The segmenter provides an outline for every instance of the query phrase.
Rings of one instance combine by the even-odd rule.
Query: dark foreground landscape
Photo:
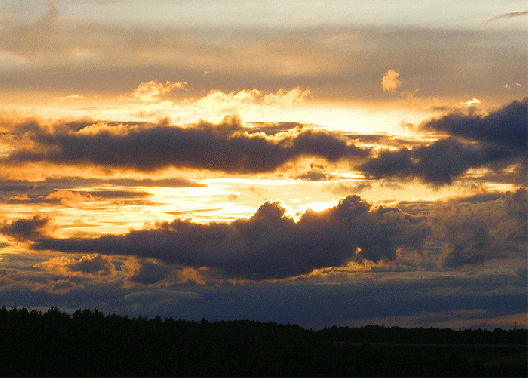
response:
[[[106,315],[96,310],[79,310],[71,315],[54,308],[44,313],[25,309],[4,309],[0,309],[0,376],[472,376],[492,376],[525,377],[527,373],[527,330],[459,330],[428,328],[407,329],[396,327],[368,326],[360,328],[334,327],[316,331],[304,329],[298,326],[248,321],[208,321],[204,318],[201,322],[157,318],[151,319]]]

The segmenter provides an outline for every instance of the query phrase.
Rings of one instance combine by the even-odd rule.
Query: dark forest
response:
[[[134,318],[85,309],[68,314],[54,307],[45,312],[33,310],[3,307],[0,311],[0,376],[514,376],[525,377],[527,372],[527,329],[501,330],[459,330],[432,328],[404,328],[373,325],[359,328],[333,327],[317,330],[305,329],[296,325],[258,322],[246,320],[232,321],[209,321],[204,317],[200,322],[157,317],[150,319],[142,317]]]

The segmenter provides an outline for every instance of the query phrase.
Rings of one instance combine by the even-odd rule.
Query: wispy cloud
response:
[[[519,11],[515,12],[512,12],[503,14],[493,17],[486,22],[486,24],[487,24],[493,21],[503,19],[509,19],[522,16],[526,16],[528,15],[528,11]]]

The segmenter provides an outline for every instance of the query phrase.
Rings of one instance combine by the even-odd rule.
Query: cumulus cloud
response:
[[[95,165],[108,168],[131,169],[142,171],[152,171],[172,167],[203,169],[215,171],[252,173],[273,171],[285,163],[304,156],[314,156],[334,161],[347,158],[355,158],[368,155],[368,150],[357,147],[336,134],[322,131],[304,130],[292,135],[284,135],[275,138],[260,134],[248,134],[237,118],[228,118],[218,125],[201,122],[185,128],[163,124],[134,125],[120,124],[117,131],[110,125],[89,126],[78,131],[62,132],[45,128],[35,123],[31,123],[31,129],[22,136],[26,141],[19,149],[12,152],[1,161],[8,164],[18,164],[28,162],[49,162],[57,164]]]
[[[395,91],[402,83],[402,82],[398,80],[399,74],[399,73],[393,70],[389,69],[385,74],[382,79],[382,83],[381,81],[382,87],[384,92],[388,92],[390,93]]]
[[[355,195],[340,201],[337,206],[322,212],[307,211],[297,222],[285,215],[285,210],[277,203],[266,202],[250,219],[239,219],[230,223],[218,223],[200,224],[177,219],[172,222],[158,223],[154,228],[132,231],[125,235],[107,235],[91,239],[72,238],[68,239],[47,238],[34,244],[35,250],[51,250],[74,253],[97,253],[107,255],[124,255],[158,259],[166,263],[194,268],[209,267],[227,278],[249,279],[253,280],[283,278],[309,273],[314,269],[332,266],[341,266],[350,261],[376,261],[396,259],[399,248],[419,248],[427,233],[418,219],[395,208],[373,207]]]

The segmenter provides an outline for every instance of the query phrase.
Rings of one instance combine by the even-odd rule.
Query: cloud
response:
[[[246,128],[248,133],[264,133],[269,136],[273,136],[281,132],[301,131],[305,125],[297,122],[279,122],[275,123],[259,122],[250,122],[251,127]]]
[[[93,196],[89,193],[82,193],[69,190],[58,190],[58,191],[51,193],[47,196],[46,195],[46,200],[55,200],[60,201],[60,204],[69,206],[70,205],[79,204],[85,202],[93,201],[94,200]]]
[[[188,84],[185,82],[173,82],[167,81],[164,83],[153,81],[143,82],[130,94],[132,99],[141,101],[146,102],[154,102],[158,101],[160,96],[164,94],[168,93],[175,89],[180,89],[184,88]]]
[[[528,15],[528,11],[518,11],[516,12],[512,12],[504,14],[499,15],[492,18],[487,21],[486,24],[487,24],[493,21],[503,19],[509,19]]]
[[[374,207],[354,195],[339,202],[337,206],[322,212],[307,211],[297,222],[284,215],[285,211],[278,203],[265,202],[250,219],[239,219],[230,223],[197,224],[189,220],[158,223],[154,228],[132,231],[125,235],[106,235],[91,239],[72,238],[68,239],[57,239],[47,238],[34,244],[35,250],[50,250],[73,253],[97,253],[105,255],[123,255],[157,259],[173,265],[196,268],[207,267],[217,271],[226,278],[251,279],[255,280],[283,278],[309,273],[314,269],[332,266],[341,266],[350,261],[378,261],[395,259],[400,248],[419,248],[426,235],[426,230],[417,219],[394,208]]]
[[[132,283],[144,285],[151,285],[159,283],[167,278],[172,273],[172,269],[166,265],[155,261],[156,260],[130,258],[122,265],[121,270],[124,277]]]
[[[500,160],[516,156],[509,150],[492,146],[482,146],[463,143],[454,138],[447,138],[438,141],[428,146],[424,146],[413,149],[404,148],[397,151],[382,151],[376,157],[357,167],[369,178],[381,178],[396,177],[400,178],[415,177],[419,178],[425,182],[437,185],[451,184],[454,179],[465,173],[468,169],[482,166]]]
[[[396,90],[402,83],[398,80],[399,74],[399,73],[393,70],[389,69],[385,74],[382,79],[382,87],[384,92],[388,92],[390,93]]]
[[[179,103],[170,105],[181,111],[189,109],[196,113],[207,115],[203,118],[209,119],[214,116],[221,115],[239,114],[243,112],[254,113],[262,112],[265,107],[290,107],[304,102],[310,93],[310,90],[303,90],[299,87],[288,90],[279,89],[276,93],[267,93],[256,89],[246,90],[246,89],[235,92],[226,93],[217,89],[211,91],[206,95],[197,99],[187,99]]]
[[[61,102],[65,101],[70,100],[84,99],[84,95],[74,94],[73,95],[69,95],[58,98],[57,101]]]
[[[383,26],[334,26],[330,32],[324,25],[305,28],[252,28],[242,27],[202,28],[197,25],[166,25],[159,29],[152,25],[109,22],[93,23],[87,20],[59,18],[56,9],[50,8],[49,27],[33,24],[9,28],[0,40],[0,64],[11,68],[0,70],[0,85],[23,94],[36,90],[42,94],[42,88],[58,93],[95,93],[103,98],[131,92],[130,83],[147,82],[152,78],[164,83],[177,77],[196,84],[187,90],[193,98],[201,98],[212,86],[226,94],[237,93],[249,82],[264,84],[274,93],[287,82],[293,87],[301,85],[311,89],[320,100],[352,98],[368,102],[383,99],[379,86],[382,74],[390,67],[406,67],[406,83],[420,89],[424,98],[452,98],[468,88],[484,96],[494,96],[504,77],[524,77],[524,39],[522,33],[505,34],[499,31],[451,30],[439,31],[433,28],[406,27],[389,29]],[[354,37],[329,44],[323,42],[336,35]],[[504,75],[495,75],[497,66],[503,67]],[[504,65],[505,48],[510,64]],[[480,44],[481,49],[473,49],[474,43]],[[445,53],[438,54],[438,47]],[[467,73],[466,67],[474,67]]]
[[[213,120],[221,120],[226,116],[240,115],[241,114],[250,118],[259,115],[261,119],[267,112],[271,114],[279,108],[290,107],[303,103],[310,93],[309,89],[303,90],[299,87],[288,90],[279,89],[275,92],[266,92],[255,89],[245,89],[237,91],[225,92],[219,89],[210,90],[205,96],[202,91],[197,98],[191,97],[182,99],[178,101],[160,97],[164,94],[169,92],[174,88],[185,88],[186,82],[170,82],[160,83],[151,81],[143,83],[132,92],[132,96],[127,100],[134,100],[133,103],[119,104],[117,108],[143,119],[147,119],[168,117],[175,118],[185,123],[195,122],[202,119]],[[115,111],[116,107],[112,107],[109,111]]]
[[[56,31],[59,18],[59,14],[57,5],[51,1],[49,10],[43,15],[31,24],[19,26],[13,28],[3,35],[0,44],[0,49],[10,51],[16,53],[21,53],[34,59],[39,57],[50,44],[50,40]]]
[[[33,191],[35,195],[46,196],[56,191],[63,190],[73,190],[77,188],[102,186],[129,187],[205,187],[206,185],[189,180],[185,178],[151,179],[144,179],[124,178],[118,179],[90,178],[74,177],[67,177],[55,178],[49,177],[41,181],[7,180],[0,180],[0,193],[26,192]]]
[[[368,150],[359,148],[347,142],[337,134],[321,131],[304,130],[292,135],[285,135],[275,138],[259,134],[248,134],[237,118],[226,118],[223,122],[217,125],[201,122],[188,127],[180,127],[161,124],[121,124],[117,126],[99,124],[95,127],[89,126],[77,131],[62,131],[50,130],[36,123],[31,123],[31,128],[19,137],[24,140],[19,148],[0,161],[9,164],[19,164],[28,162],[48,162],[56,164],[77,165],[93,165],[107,168],[130,169],[146,172],[173,167],[204,169],[215,171],[248,173],[271,172],[287,162],[306,156],[320,157],[332,161],[355,158],[368,155]]]
[[[309,181],[327,181],[332,179],[332,176],[326,173],[320,171],[312,170],[297,176],[298,179]]]
[[[55,257],[41,263],[34,265],[34,267],[53,273],[68,275],[78,275],[97,276],[102,277],[114,275],[116,271],[114,266],[109,257],[100,255],[96,255],[92,256],[88,255],[83,255],[80,260],[70,258],[62,256],[63,257]]]
[[[434,118],[423,123],[420,126],[422,130],[445,132],[451,135],[458,136],[475,141],[492,143],[498,145],[511,148],[525,150],[528,142],[528,97],[520,101],[515,101],[485,116],[481,116],[473,114],[452,113],[439,118]]]
[[[372,189],[372,183],[369,181],[355,181],[350,183],[347,182],[343,183],[337,183],[330,185],[329,189],[332,193],[340,195],[344,194],[353,193],[360,193],[366,190]]]
[[[55,281],[50,281],[44,284],[36,285],[33,289],[33,291],[46,291],[52,294],[63,295],[68,293],[73,290],[82,288],[82,285],[79,285],[76,283],[66,279],[59,279]]]
[[[431,227],[432,237],[446,243],[440,263],[445,267],[458,268],[467,265],[480,264],[492,259],[503,258],[514,256],[523,257],[526,251],[527,244],[527,215],[528,193],[524,188],[515,192],[496,196],[483,196],[464,198],[458,201],[450,201],[434,207],[428,217]]]
[[[143,203],[151,194],[138,188],[151,187],[203,187],[207,185],[194,182],[187,179],[179,178],[160,179],[156,180],[150,179],[113,179],[83,178],[75,177],[50,178],[40,181],[8,180],[0,180],[0,203],[17,204],[51,204],[55,205],[59,203],[65,206],[76,206],[95,201],[106,200],[111,200],[115,201],[126,200],[130,202]],[[88,187],[95,188],[91,191],[77,189]],[[132,188],[127,190],[123,187]]]
[[[476,98],[472,98],[472,99],[462,103],[461,104],[465,105],[469,107],[469,106],[481,104],[481,102],[480,100]]]
[[[525,156],[527,144],[528,102],[526,98],[522,101],[515,101],[504,107],[483,117],[472,114],[453,113],[426,121],[420,125],[422,130],[444,132],[452,136],[424,146],[418,146],[411,149],[407,148],[402,148],[396,151],[386,150],[357,167],[362,172],[369,178],[405,177],[417,177],[426,182],[438,185],[450,184],[454,178],[461,176],[470,168],[482,167],[497,162],[510,159],[519,159]],[[461,140],[455,137],[461,137],[467,140]]]
[[[15,239],[20,241],[31,240],[38,238],[47,233],[51,229],[49,217],[44,217],[40,215],[36,215],[28,219],[17,219],[13,220],[9,223],[5,222],[0,228],[0,233],[14,238]]]

